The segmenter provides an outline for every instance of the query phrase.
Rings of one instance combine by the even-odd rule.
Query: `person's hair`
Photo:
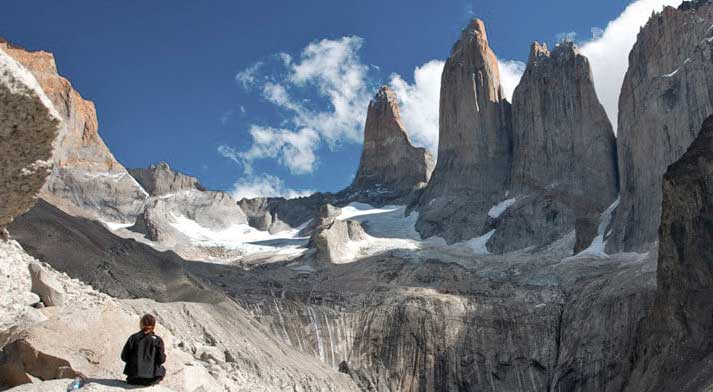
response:
[[[145,314],[141,319],[141,324],[144,329],[152,329],[154,328],[156,324],[156,320],[154,316],[150,314]]]

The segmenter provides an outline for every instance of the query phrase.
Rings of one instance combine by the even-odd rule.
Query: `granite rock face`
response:
[[[22,214],[34,205],[37,196],[50,173],[54,142],[60,130],[60,119],[59,115],[31,73],[6,53],[0,45],[0,204],[0,232],[16,216]]]
[[[198,179],[172,170],[167,162],[160,162],[159,164],[153,165],[148,168],[143,168],[129,169],[129,172],[150,196],[163,196],[182,191],[192,190],[205,191]]]
[[[347,192],[372,193],[406,194],[414,190],[424,187],[429,180],[434,164],[433,157],[425,148],[417,148],[412,145],[401,119],[397,98],[394,92],[388,86],[382,86],[369,104],[364,133],[364,143],[359,168],[353,182]]]
[[[619,101],[618,144],[621,202],[614,219],[611,238],[607,244],[607,251],[643,251],[656,241],[661,212],[661,179],[667,167],[682,155],[698,133],[701,124],[713,111],[713,63],[709,60],[713,54],[713,30],[709,29],[713,22],[713,4],[707,1],[686,2],[679,9],[667,7],[660,13],[653,16],[641,31],[629,57],[629,69],[625,77]]]
[[[512,140],[511,107],[503,95],[497,59],[488,42],[484,23],[476,19],[463,31],[460,39],[453,47],[444,68],[441,81],[438,160],[431,179],[419,202],[418,210],[420,214],[417,229],[425,237],[437,235],[453,242],[480,236],[485,230],[488,210],[503,198],[508,188],[511,166]]]
[[[319,217],[315,218],[316,225],[313,230],[308,247],[315,249],[315,257],[319,262],[336,263],[340,263],[354,259],[353,251],[350,246],[350,242],[364,240],[368,238],[360,223],[355,221],[342,220],[336,219],[340,212],[339,209],[328,204],[321,207]]]
[[[96,111],[93,103],[83,99],[66,78],[59,76],[53,55],[42,51],[32,52],[13,46],[2,39],[0,48],[28,69],[33,75],[58,112],[62,121],[62,126],[55,147],[52,172],[43,189],[41,196],[69,213],[112,222],[131,222],[140,213],[147,194],[113,156],[99,135]]]
[[[577,218],[603,212],[617,198],[618,182],[616,158],[616,139],[604,109],[596,95],[589,62],[578,50],[572,42],[562,42],[550,52],[545,45],[535,42],[532,46],[527,68],[513,95],[512,113],[513,129],[513,157],[509,198],[517,200],[494,224],[496,231],[489,243],[489,249],[497,253],[551,243],[574,229]]]
[[[713,117],[709,117],[704,123],[701,132],[683,156],[669,167],[663,179],[663,187],[661,223],[659,231],[659,249],[656,299],[652,310],[642,329],[636,372],[627,391],[673,391],[688,392],[707,390],[713,385],[713,367],[710,362],[713,357],[713,257],[710,244],[713,239]]]

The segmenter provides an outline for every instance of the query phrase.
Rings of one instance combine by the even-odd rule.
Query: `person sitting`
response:
[[[163,340],[154,333],[156,322],[154,316],[147,314],[140,319],[140,331],[130,336],[125,344],[121,354],[122,361],[126,363],[124,373],[127,377],[127,383],[133,385],[141,385],[146,386],[160,383],[165,376],[166,371],[162,365],[166,360],[166,354]]]

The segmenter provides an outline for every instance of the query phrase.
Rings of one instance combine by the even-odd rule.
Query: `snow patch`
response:
[[[472,250],[474,254],[479,255],[489,255],[490,253],[487,247],[487,243],[494,234],[495,234],[496,230],[494,229],[479,237],[466,241],[466,243]]]
[[[612,214],[619,204],[620,200],[618,197],[600,216],[600,222],[598,226],[597,235],[592,242],[586,249],[574,256],[570,257],[564,260],[588,257],[607,258],[608,256],[605,251],[606,243],[605,238],[607,233],[605,232],[611,220]]]
[[[133,226],[133,223],[112,222],[105,221],[101,220],[101,224],[102,222],[109,230],[114,231],[121,229],[127,228]]]
[[[516,202],[516,198],[512,198],[503,201],[492,207],[488,212],[488,216],[494,219],[499,217],[510,207]]]

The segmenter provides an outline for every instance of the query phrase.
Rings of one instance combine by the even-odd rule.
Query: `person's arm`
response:
[[[128,362],[130,353],[131,351],[132,341],[131,337],[129,337],[123,348],[121,355],[121,360],[124,362]]]
[[[157,360],[159,365],[165,363],[167,358],[166,357],[165,349],[163,340],[159,337],[158,339],[157,348]]]

